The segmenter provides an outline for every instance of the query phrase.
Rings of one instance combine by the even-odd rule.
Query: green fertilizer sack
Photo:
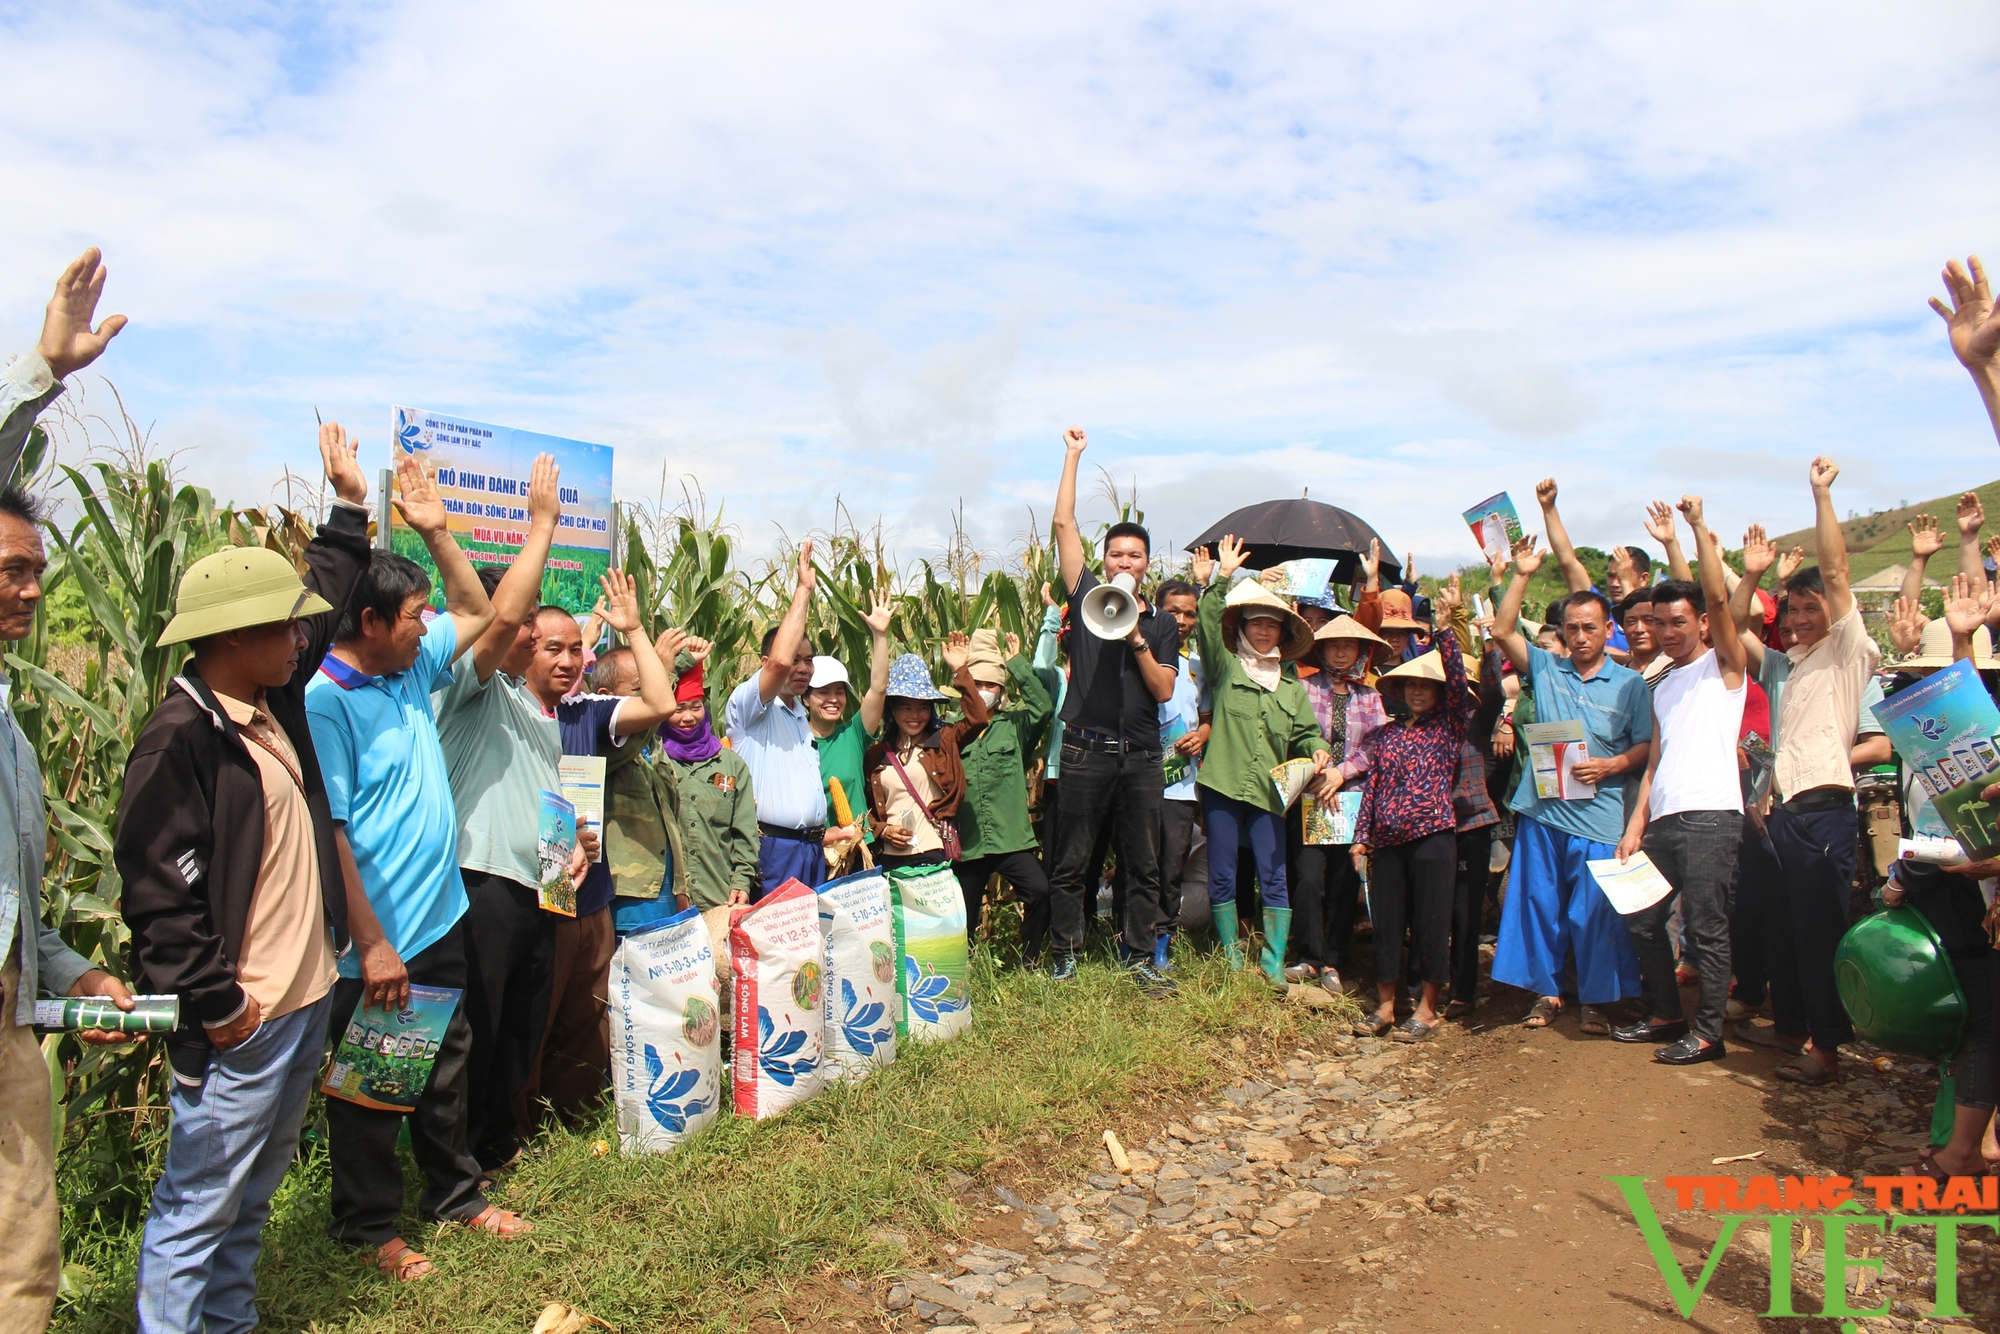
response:
[[[948,865],[897,868],[888,873],[894,942],[898,960],[897,989],[900,1004],[896,1027],[898,1040],[939,1041],[953,1037],[970,1026],[972,1020],[968,982],[967,923],[961,887]]]

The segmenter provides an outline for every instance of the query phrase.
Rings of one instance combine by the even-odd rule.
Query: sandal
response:
[[[466,1226],[487,1232],[496,1236],[509,1239],[533,1232],[534,1224],[519,1215],[489,1205],[481,1213],[468,1220],[461,1220]]]
[[[386,1277],[398,1282],[414,1282],[427,1276],[435,1270],[432,1262],[401,1238],[397,1237],[379,1247],[375,1255],[376,1268]]]
[[[1391,1034],[1392,1040],[1401,1043],[1417,1043],[1429,1038],[1437,1026],[1435,1022],[1428,1024],[1421,1022],[1413,1015],[1396,1025]]]
[[[1776,1067],[1773,1072],[1776,1077],[1785,1081],[1805,1085],[1823,1085],[1834,1081],[1835,1075],[1826,1069],[1810,1054],[1802,1051]]]
[[[1371,1012],[1355,1023],[1352,1027],[1353,1035],[1369,1038],[1378,1037],[1395,1027],[1394,1021]]]
[[[1309,983],[1318,979],[1321,974],[1319,968],[1313,964],[1301,962],[1284,968],[1283,973],[1285,981],[1293,983]]]
[[[1607,1017],[1598,1009],[1592,1006],[1585,1006],[1582,1010],[1580,1027],[1583,1034],[1589,1036],[1608,1036],[1611,1032],[1612,1025]]]
[[[1539,997],[1523,1021],[1523,1026],[1532,1029],[1549,1028],[1564,1008],[1561,1002],[1547,997]]]
[[[1446,1020],[1457,1020],[1468,1016],[1475,1012],[1476,1002],[1461,1000],[1455,1000],[1448,1003],[1443,1015]]]

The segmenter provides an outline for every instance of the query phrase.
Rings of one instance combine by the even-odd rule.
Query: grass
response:
[[[364,1259],[326,1239],[328,1172],[323,1148],[315,1146],[278,1194],[259,1272],[260,1312],[271,1331],[449,1331],[525,1329],[546,1302],[565,1301],[622,1329],[739,1330],[776,1290],[831,1273],[871,1276],[897,1266],[903,1253],[890,1228],[921,1254],[929,1235],[952,1232],[963,1222],[948,1185],[952,1172],[1030,1176],[1081,1166],[1120,1113],[1156,1116],[1164,1099],[1206,1091],[1232,1078],[1245,1049],[1314,1041],[1342,1013],[1277,1003],[1258,977],[1233,973],[1217,960],[1186,956],[1177,995],[1149,1001],[1108,965],[1087,965],[1074,985],[1058,987],[1042,975],[995,974],[983,950],[973,964],[974,1027],[954,1041],[933,1046],[904,1044],[894,1065],[855,1085],[834,1087],[769,1123],[724,1116],[670,1157],[620,1157],[609,1112],[581,1132],[549,1131],[495,1193],[495,1202],[534,1218],[534,1238],[509,1243],[454,1227],[405,1233],[438,1264],[430,1278],[401,1288],[377,1278]],[[131,1329],[135,1233],[70,1240],[71,1275],[92,1285],[60,1310],[54,1328],[67,1334]]]

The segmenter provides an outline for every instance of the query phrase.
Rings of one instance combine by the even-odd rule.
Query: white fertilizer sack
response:
[[[691,909],[624,937],[613,954],[609,977],[611,1071],[621,1152],[665,1154],[714,1118],[719,1108],[721,1073],[719,996],[709,934],[698,911]]]
[[[819,923],[824,942],[823,1024],[825,1049],[824,1072],[827,1081],[863,1077],[874,1068],[892,1063],[896,1053],[896,1013],[901,1003],[895,983],[897,967],[888,882],[884,872],[872,868],[819,887]]]

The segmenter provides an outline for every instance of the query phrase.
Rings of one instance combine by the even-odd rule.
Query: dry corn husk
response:
[[[532,1334],[578,1334],[589,1325],[596,1325],[606,1329],[612,1328],[607,1322],[560,1302],[552,1302],[543,1308],[533,1328]]]
[[[709,933],[717,976],[720,981],[729,982],[732,976],[730,945],[731,914],[735,910],[727,904],[706,910],[702,915]]]

